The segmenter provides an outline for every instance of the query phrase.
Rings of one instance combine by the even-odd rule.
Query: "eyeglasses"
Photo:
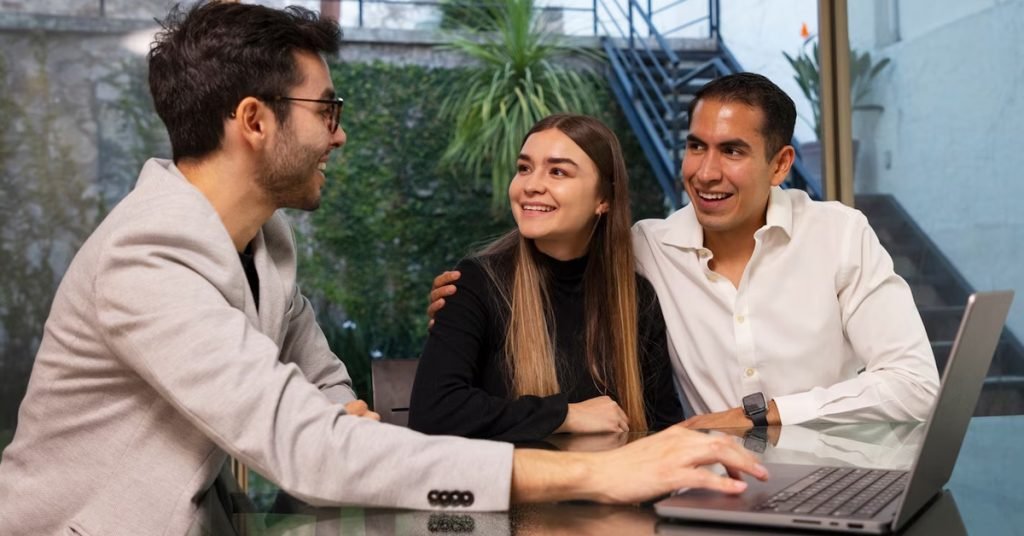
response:
[[[312,99],[278,96],[268,100],[279,101],[289,101],[312,102],[324,104],[328,104],[329,106],[325,113],[327,120],[327,126],[330,133],[334,134],[338,129],[340,122],[340,117],[345,100],[341,97],[337,97],[330,99]]]

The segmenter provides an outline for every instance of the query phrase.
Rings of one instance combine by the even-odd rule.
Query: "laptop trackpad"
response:
[[[766,464],[770,477],[765,483],[746,474],[742,475],[744,481],[748,483],[748,489],[738,495],[728,495],[720,492],[702,489],[693,489],[681,490],[657,505],[664,506],[696,508],[705,508],[717,510],[732,510],[749,511],[755,506],[766,501],[778,492],[814,472],[819,467],[810,465]]]

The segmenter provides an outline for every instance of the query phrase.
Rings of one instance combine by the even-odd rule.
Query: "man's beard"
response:
[[[264,162],[264,172],[260,178],[260,184],[268,197],[278,208],[292,208],[307,211],[317,210],[321,201],[319,191],[313,184],[320,158],[325,151],[314,147],[300,144],[291,129],[287,129],[280,138],[280,142]]]

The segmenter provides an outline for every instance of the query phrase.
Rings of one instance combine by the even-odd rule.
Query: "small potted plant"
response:
[[[799,53],[794,57],[783,51],[783,53],[795,72],[794,77],[804,95],[812,107],[813,121],[809,124],[814,130],[817,141],[801,143],[801,155],[811,172],[820,173],[820,160],[821,116],[819,48],[816,35],[809,34],[806,24],[802,24],[801,36],[805,38]],[[883,106],[876,104],[869,104],[864,102],[871,88],[872,82],[890,62],[890,58],[882,58],[876,62],[868,51],[860,52],[851,48],[850,58],[851,107],[853,111],[866,110],[884,111]]]

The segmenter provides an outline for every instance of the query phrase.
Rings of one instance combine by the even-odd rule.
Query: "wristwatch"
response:
[[[745,396],[742,400],[742,404],[745,415],[753,422],[754,426],[764,427],[769,424],[767,420],[767,403],[762,392],[758,392]]]

